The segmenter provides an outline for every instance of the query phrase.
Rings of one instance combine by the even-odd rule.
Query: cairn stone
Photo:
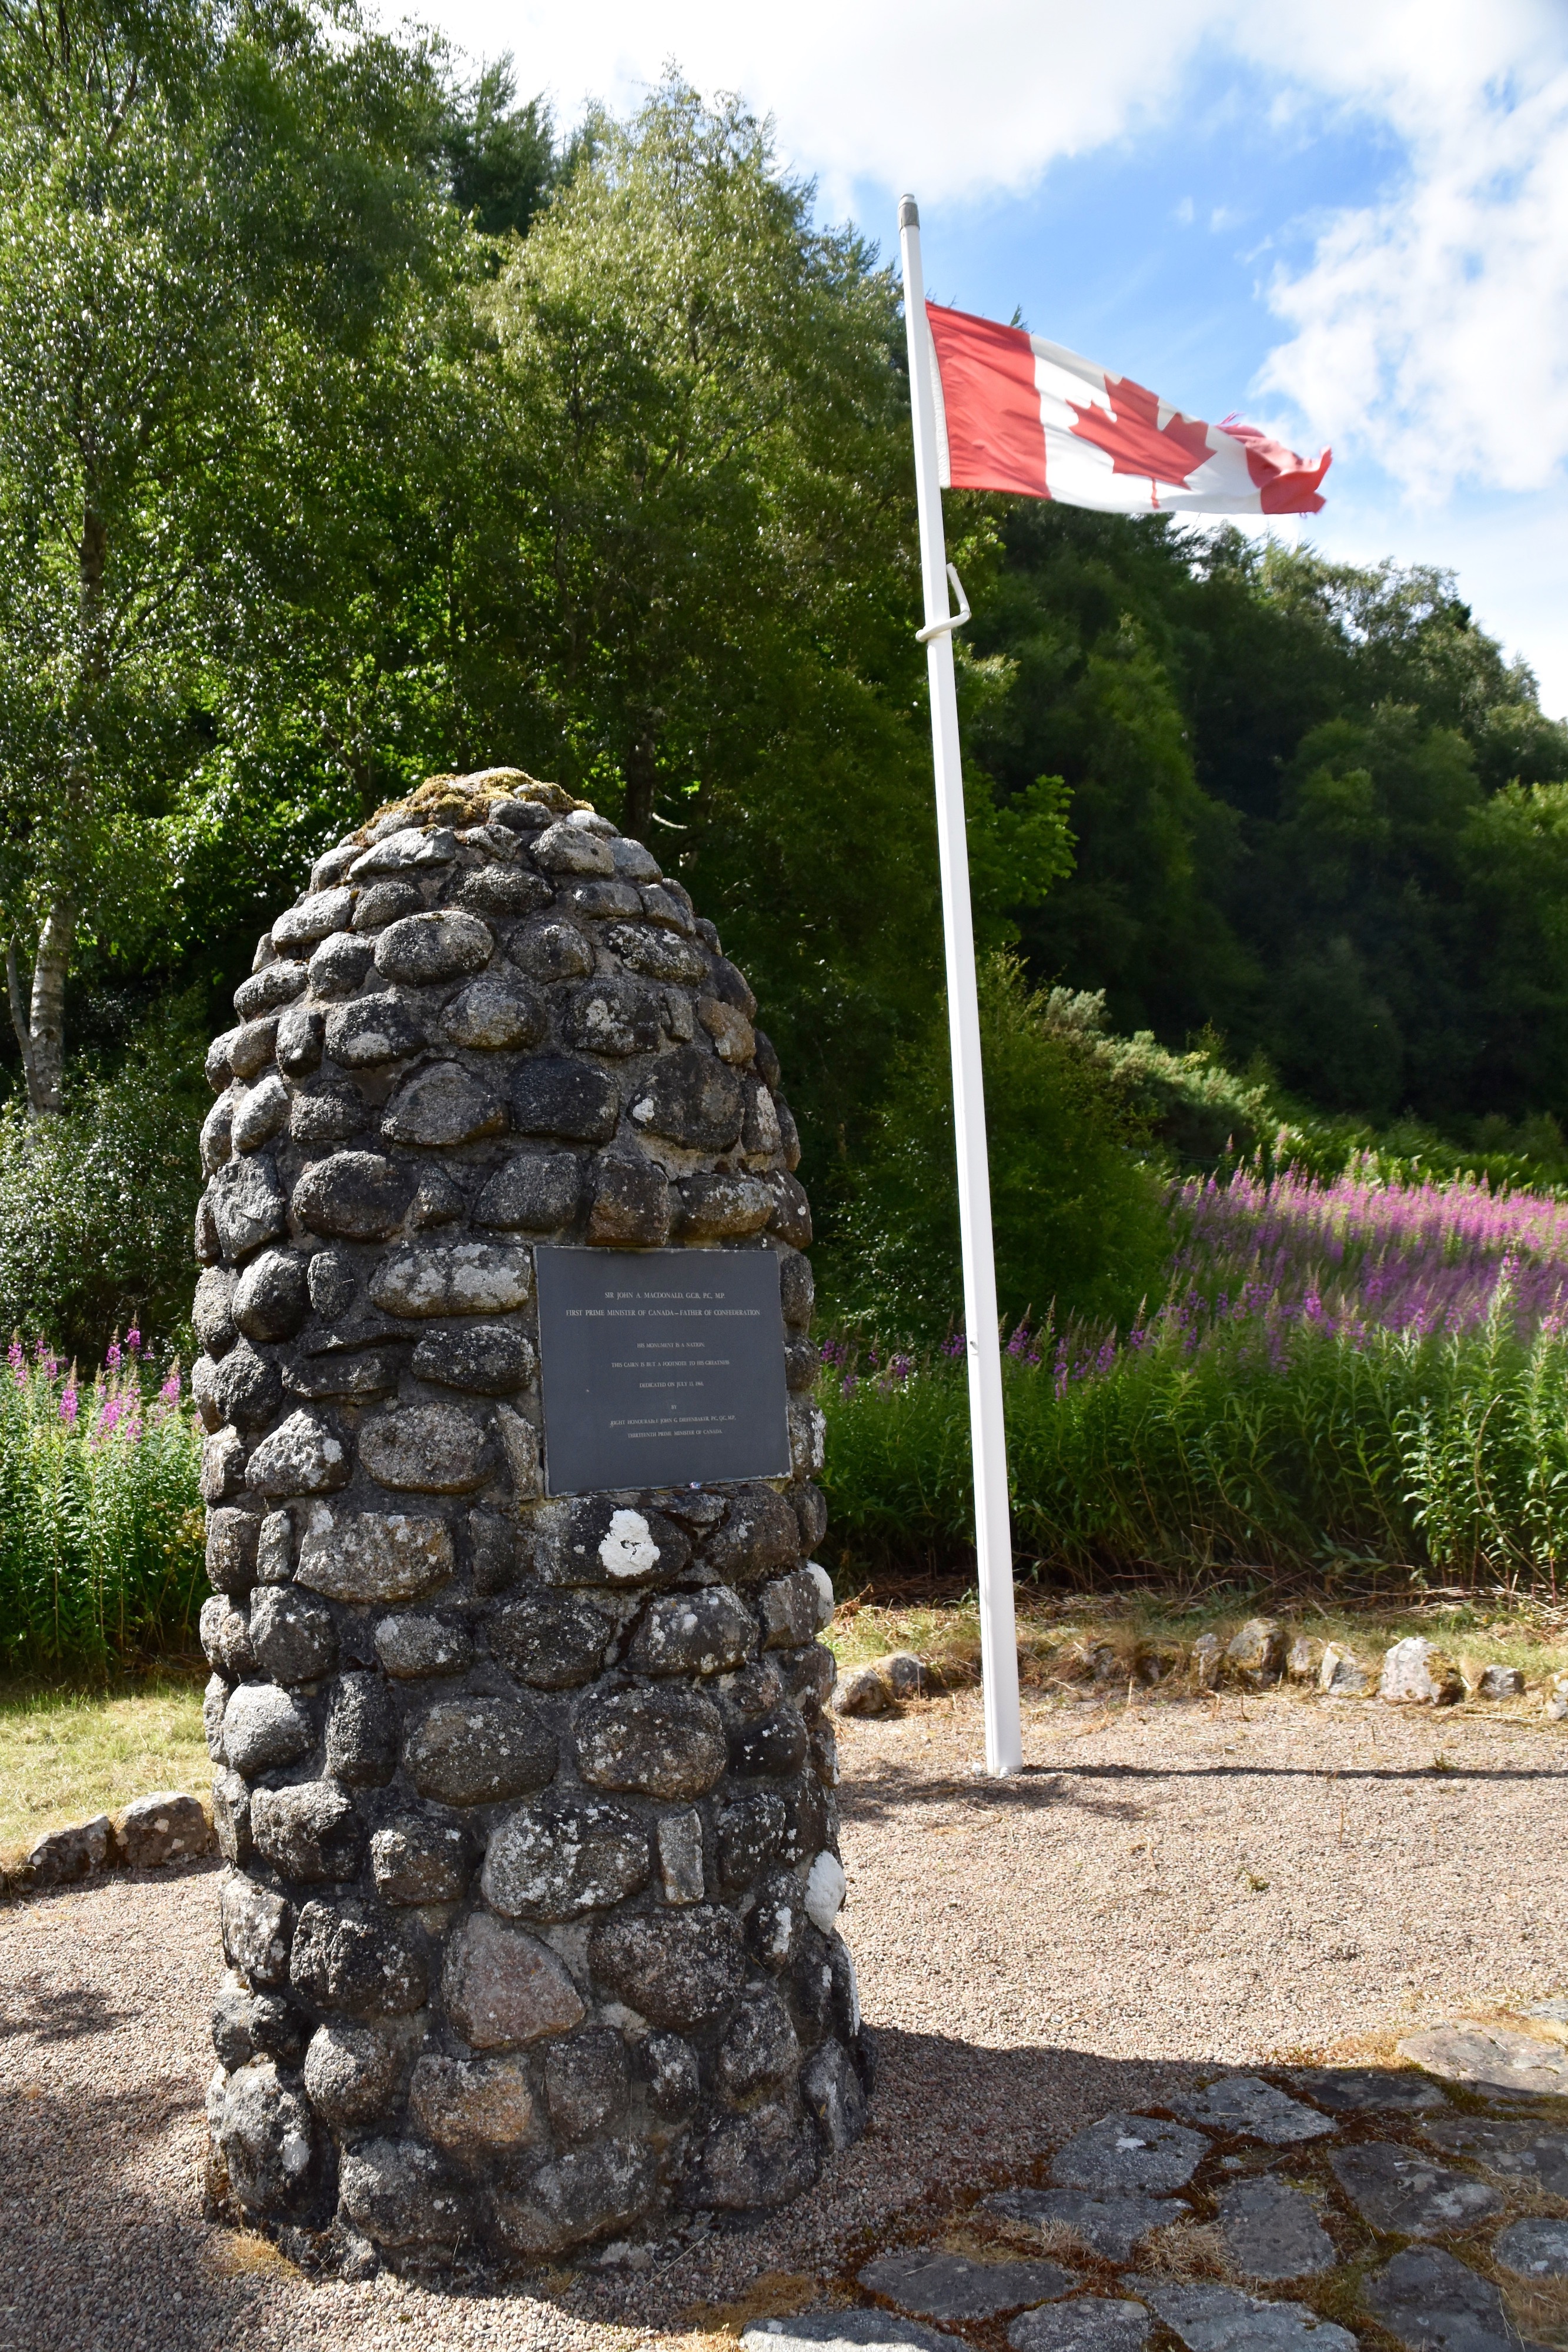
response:
[[[318,861],[306,891],[270,928],[206,1068],[217,1101],[203,1128],[195,1320],[212,1597],[202,1614],[225,1974],[213,2015],[219,2069],[208,2095],[215,2189],[253,2223],[327,2232],[350,2269],[473,2256],[523,2266],[686,2212],[767,2210],[798,2194],[864,2128],[873,2060],[838,1920],[845,1880],[837,1855],[828,1578],[809,1559],[826,1529],[810,1340],[810,1214],[778,1064],[744,979],[653,856],[557,787],[499,769],[432,782]],[[545,1495],[535,1247],[546,1243],[620,1249],[675,1245],[772,1253],[784,1310],[792,1473],[775,1481],[549,1498]]]

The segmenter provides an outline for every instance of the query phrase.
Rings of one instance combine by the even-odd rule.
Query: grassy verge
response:
[[[137,1681],[89,1687],[21,1683],[0,1684],[0,1856],[26,1847],[44,1831],[113,1811],[139,1795],[172,1788],[204,1792],[211,1776],[201,1718],[204,1674],[168,1670]]]

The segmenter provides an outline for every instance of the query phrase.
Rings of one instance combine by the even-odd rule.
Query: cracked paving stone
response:
[[[1500,2291],[1445,2251],[1410,2247],[1363,2281],[1362,2304],[1411,2352],[1521,2352],[1521,2338],[1507,2317]]]
[[[1252,2137],[1275,2146],[1291,2145],[1331,2134],[1338,2128],[1331,2119],[1282,2093],[1256,2075],[1224,2076],[1197,2092],[1175,2095],[1164,2102],[1176,2114],[1206,2128]]]
[[[1060,2295],[1079,2283],[1071,2273],[1050,2261],[1008,2261],[983,2263],[938,2251],[880,2256],[858,2273],[860,2285],[921,2316],[938,2319],[983,2319]]]
[[[1461,2021],[1408,2036],[1397,2044],[1397,2054],[1441,2078],[1521,2095],[1568,2095],[1568,2049],[1509,2026]]]
[[[1330,2158],[1336,2176],[1359,2213],[1375,2229],[1413,2237],[1430,2237],[1467,2230],[1500,2209],[1503,2200],[1496,2189],[1426,2158],[1409,2147],[1389,2143],[1373,2143],[1335,2151]]]
[[[1541,2124],[1450,2113],[1421,2126],[1423,2133],[1448,2153],[1468,2156],[1495,2173],[1529,2181],[1552,2195],[1568,2197],[1568,2136],[1545,2130]]]
[[[1155,2311],[1190,2352],[1357,2352],[1356,2340],[1347,2330],[1296,2302],[1263,2300],[1229,2287],[1209,2284],[1178,2284],[1136,2276],[1125,2283],[1148,2300]]]
[[[1227,2253],[1235,2268],[1250,2278],[1268,2284],[1323,2273],[1334,2267],[1339,2258],[1333,2242],[1322,2227],[1311,2200],[1297,2188],[1266,2175],[1222,2189],[1218,2199],[1219,2223]]]
[[[1187,2215],[1191,2210],[1183,2200],[1132,2196],[1094,2198],[1076,2189],[1024,2189],[1000,2191],[981,2200],[983,2210],[1002,2219],[1030,2224],[1061,2223],[1071,2229],[1087,2246],[1112,2262],[1125,2262],[1140,2240],[1150,2231],[1169,2225]]]
[[[1332,2113],[1393,2112],[1425,2111],[1448,2107],[1443,2091],[1414,2071],[1375,2068],[1322,2068],[1296,2070],[1291,2078],[1297,2087]]]
[[[1007,2339],[1013,2352],[1139,2352],[1152,2326],[1151,2314],[1144,2305],[1125,2298],[1081,2296],[1026,2312],[1012,2323]]]
[[[962,2338],[885,2311],[852,2308],[768,2319],[745,2329],[739,2340],[746,2352],[795,2352],[795,2347],[810,2347],[814,2352],[862,2352],[862,2347],[875,2347],[875,2352],[969,2352]]]
[[[1493,2248],[1495,2259],[1507,2269],[1524,2277],[1568,2278],[1568,2220],[1529,2218],[1517,2221],[1499,2234]]]
[[[1050,2169],[1055,2184],[1099,2194],[1133,2191],[1157,2194],[1183,2188],[1208,2151],[1208,2142],[1198,2133],[1180,2126],[1129,2114],[1113,2113],[1077,2135],[1058,2152]]]

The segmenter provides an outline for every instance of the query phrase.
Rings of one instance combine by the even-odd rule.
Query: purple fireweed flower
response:
[[[78,1395],[75,1387],[68,1386],[61,1393],[58,1403],[59,1417],[69,1426],[74,1425],[78,1418]]]
[[[967,1356],[967,1338],[964,1332],[958,1331],[952,1334],[942,1343],[941,1353],[948,1359],[958,1359]]]
[[[141,1345],[141,1335],[137,1326],[133,1324],[126,1334],[126,1347],[133,1356],[139,1354]]]
[[[177,1367],[170,1375],[158,1392],[159,1400],[167,1404],[177,1404],[181,1391],[181,1377]]]
[[[105,1363],[107,1368],[112,1370],[120,1366],[122,1360],[122,1351],[117,1341],[111,1341],[106,1352]]]

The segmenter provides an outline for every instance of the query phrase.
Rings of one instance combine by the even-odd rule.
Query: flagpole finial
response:
[[[906,194],[900,199],[898,223],[901,231],[905,228],[920,226],[917,203],[912,194]]]

